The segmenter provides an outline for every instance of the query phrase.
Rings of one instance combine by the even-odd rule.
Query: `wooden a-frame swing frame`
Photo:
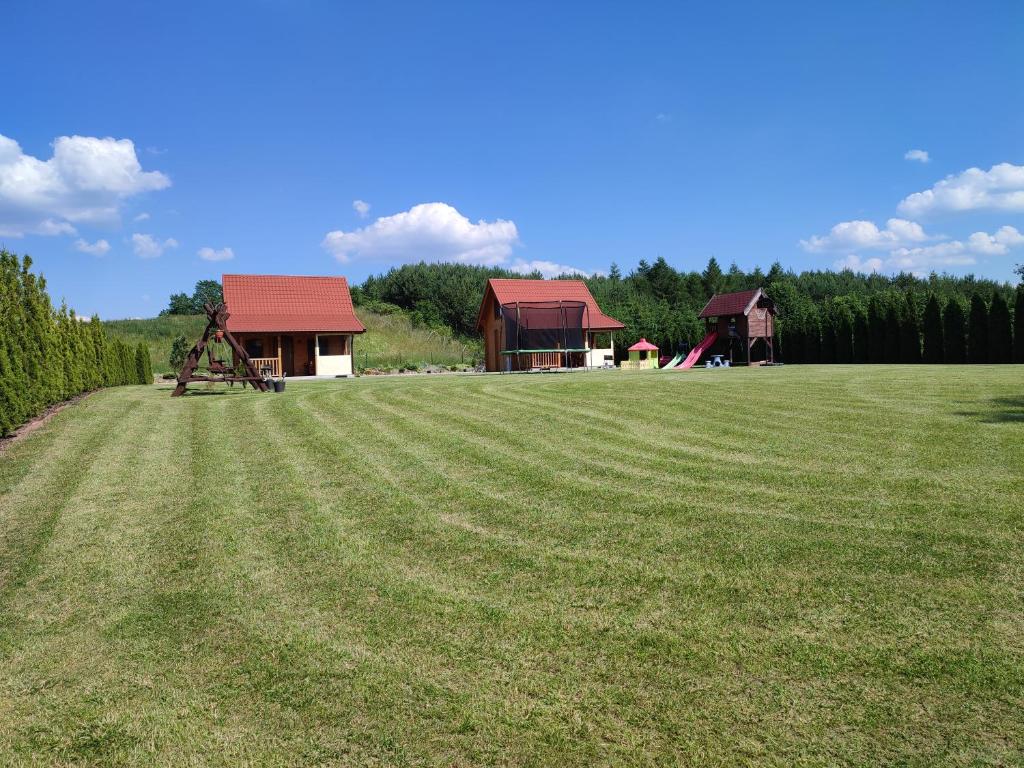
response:
[[[177,385],[170,396],[175,397],[183,395],[189,383],[196,382],[205,382],[224,383],[241,382],[243,386],[248,383],[263,393],[269,389],[266,381],[259,375],[244,348],[240,345],[227,328],[228,313],[226,304],[222,303],[215,306],[208,302],[203,305],[209,320],[202,336],[191,349],[177,378]],[[214,376],[196,376],[195,372],[211,336],[221,330],[228,343],[245,367],[247,376],[230,375],[226,374]]]

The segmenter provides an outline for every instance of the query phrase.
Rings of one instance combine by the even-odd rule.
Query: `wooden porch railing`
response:
[[[281,370],[280,361],[277,357],[267,358],[255,358],[250,358],[258,373],[262,373],[264,368],[270,368],[270,376],[281,377]]]

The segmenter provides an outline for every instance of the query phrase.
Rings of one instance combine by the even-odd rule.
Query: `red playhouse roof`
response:
[[[625,329],[625,325],[613,318],[603,313],[584,282],[577,280],[493,279],[488,280],[488,289],[494,292],[498,304],[520,302],[577,301],[584,302],[588,308],[589,326],[591,330],[605,331]],[[478,328],[482,328],[482,313],[487,294],[486,290],[478,318]]]
[[[752,290],[714,295],[707,303],[699,315],[700,318],[729,316],[734,315],[748,315],[764,292],[759,288]]]
[[[234,275],[224,274],[223,279],[223,293],[229,314],[228,327],[232,332],[326,332],[361,333],[366,330],[355,314],[347,282],[344,277],[289,276],[277,275]]]
[[[643,336],[639,341],[628,348],[627,351],[631,352],[634,351],[657,351],[658,347],[649,342]]]

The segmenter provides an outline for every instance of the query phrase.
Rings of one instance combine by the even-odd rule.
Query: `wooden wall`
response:
[[[496,317],[495,308],[496,300],[492,291],[487,289],[482,319],[483,323],[483,333],[485,352],[485,366],[487,371],[502,371],[502,356],[499,352],[502,348],[504,331],[501,319]]]

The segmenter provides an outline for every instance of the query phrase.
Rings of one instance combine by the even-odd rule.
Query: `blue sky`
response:
[[[0,62],[0,243],[33,256],[57,299],[102,317],[152,316],[172,293],[224,272],[343,274],[356,281],[407,260],[451,259],[519,268],[601,270],[663,256],[680,269],[702,268],[710,256],[748,268],[777,260],[797,270],[847,264],[861,269],[968,272],[1005,280],[1024,257],[1024,3],[505,3],[342,3],[301,1],[246,3],[19,3],[3,7],[4,54]]]

